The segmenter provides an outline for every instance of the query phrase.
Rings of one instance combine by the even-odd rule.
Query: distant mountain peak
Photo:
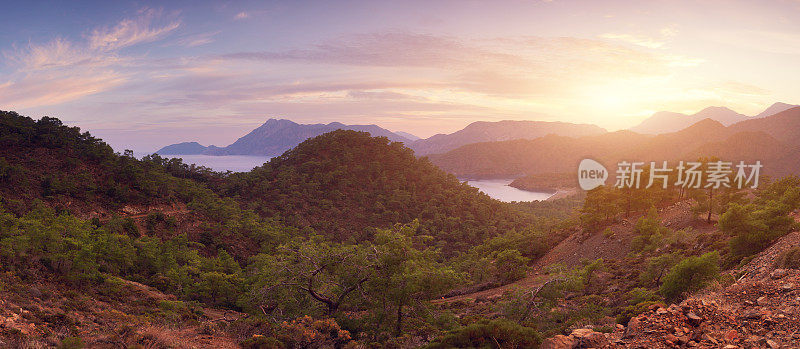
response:
[[[710,118],[705,118],[691,125],[682,131],[693,131],[697,130],[706,131],[715,131],[727,128],[721,122]]]
[[[719,112],[738,113],[731,109],[725,106],[710,106],[703,109],[695,114],[702,114],[715,112]]]
[[[438,134],[426,139],[414,141],[409,146],[419,156],[424,155],[445,153],[461,146],[473,143],[537,138],[552,134],[575,137],[606,133],[606,130],[595,125],[585,124],[577,124],[562,122],[520,120],[504,120],[500,121],[480,121],[472,122],[464,128],[451,134]]]
[[[771,116],[789,109],[795,108],[799,106],[797,105],[789,104],[781,102],[776,102],[767,108],[762,112],[755,116],[755,118],[761,118]]]

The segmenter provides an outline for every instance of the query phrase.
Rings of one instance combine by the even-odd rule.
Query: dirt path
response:
[[[506,292],[509,292],[516,288],[523,289],[531,289],[541,285],[549,278],[545,275],[535,274],[529,274],[528,276],[513,283],[485,290],[472,293],[434,300],[430,303],[436,304],[447,303],[459,301],[474,300],[480,298],[490,298],[494,296],[502,295]]]

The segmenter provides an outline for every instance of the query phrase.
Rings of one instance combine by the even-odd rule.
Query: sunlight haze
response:
[[[630,128],[657,111],[693,113],[709,106],[726,106],[744,115],[754,115],[775,102],[798,103],[800,72],[795,65],[800,56],[800,1],[757,1],[552,1],[471,1],[401,2],[346,1],[342,2],[98,2],[94,4],[44,3],[24,9],[7,8],[0,29],[0,108],[38,117],[50,115],[93,132],[116,148],[150,152],[168,144],[192,140],[223,146],[272,117],[303,123],[375,124],[393,131],[406,131],[421,137],[457,131],[473,121],[538,120],[589,123],[611,130]]]

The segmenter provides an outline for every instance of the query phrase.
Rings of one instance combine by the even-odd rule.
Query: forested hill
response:
[[[10,112],[0,111],[0,191],[4,207],[19,212],[26,212],[36,199],[46,201],[51,206],[75,213],[84,213],[118,209],[125,205],[151,205],[176,200],[187,192],[185,185],[171,175],[159,164],[148,161],[140,161],[130,156],[120,156],[107,144],[76,127],[65,127],[59,119],[46,117],[36,120]],[[171,165],[179,165],[179,161],[172,161]]]
[[[467,248],[498,232],[515,226],[514,217],[503,204],[491,198],[432,165],[426,158],[416,158],[410,149],[382,137],[374,138],[363,132],[337,130],[308,140],[251,172],[235,174],[229,177],[221,194],[238,198],[261,215],[281,217],[289,225],[310,228],[341,241],[369,239],[370,227],[383,227],[419,219],[424,234],[434,236],[440,245],[450,250]]]

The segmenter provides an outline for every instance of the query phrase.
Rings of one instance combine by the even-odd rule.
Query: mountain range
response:
[[[336,122],[325,124],[300,124],[284,119],[270,119],[260,126],[226,147],[204,146],[197,142],[186,142],[174,144],[162,148],[156,152],[163,155],[245,155],[276,156],[281,154],[305,140],[338,129],[364,131],[374,136],[385,136],[391,141],[402,142],[419,156],[431,156],[441,162],[468,150],[457,150],[467,145],[470,150],[496,145],[474,145],[489,142],[517,142],[508,144],[524,144],[528,141],[543,138],[550,140],[558,138],[553,136],[576,138],[606,135],[613,138],[622,134],[633,133],[640,135],[658,135],[678,132],[706,119],[715,121],[723,128],[730,127],[729,133],[752,131],[762,131],[784,144],[798,144],[793,132],[800,124],[795,125],[791,119],[777,124],[775,120],[763,122],[765,118],[798,106],[784,103],[775,103],[757,115],[747,116],[725,107],[709,107],[691,115],[672,112],[659,112],[629,130],[609,133],[604,129],[594,125],[559,122],[533,121],[516,121],[508,120],[493,122],[480,121],[471,123],[463,129],[449,134],[438,134],[423,140],[407,132],[393,132],[375,125],[347,125]],[[494,172],[487,169],[471,168],[475,173]],[[711,141],[706,135],[698,135],[699,139]],[[489,166],[476,161],[472,166]],[[684,144],[700,145],[692,140]],[[457,151],[452,154],[438,156],[451,151]],[[491,162],[502,161],[495,157]]]
[[[764,174],[779,175],[800,172],[800,106],[767,117],[747,120],[728,126],[716,120],[704,119],[680,131],[656,135],[646,135],[627,130],[582,137],[570,137],[551,135],[531,140],[517,140],[469,144],[443,154],[429,155],[430,160],[443,169],[458,176],[469,177],[515,177],[527,174],[572,172],[582,158],[592,158],[613,169],[619,161],[662,161],[695,160],[700,157],[716,156],[724,160],[753,162],[759,159],[764,165]]]
[[[605,129],[589,124],[575,124],[562,122],[524,121],[473,122],[463,129],[450,134],[438,134],[424,140],[407,132],[392,132],[374,125],[347,125],[336,122],[325,124],[300,124],[284,119],[269,119],[265,123],[226,147],[204,146],[197,142],[186,142],[169,145],[159,149],[157,153],[163,155],[193,155],[197,154],[214,155],[246,155],[277,156],[307,139],[338,129],[364,131],[376,137],[383,136],[391,141],[402,142],[420,156],[436,153],[443,153],[464,145],[478,142],[499,141],[517,139],[533,139],[549,134],[578,136],[607,133]]]
[[[408,133],[398,134],[374,125],[347,125],[336,122],[325,124],[300,124],[284,119],[270,119],[260,126],[226,147],[204,146],[196,142],[186,142],[174,144],[159,149],[156,153],[163,155],[194,155],[198,154],[211,155],[244,155],[277,156],[292,148],[307,139],[339,129],[361,131],[367,132],[376,137],[386,137],[391,141],[410,143],[414,139],[420,139]]]
[[[653,115],[636,126],[629,129],[632,131],[644,134],[657,134],[675,132],[685,128],[704,119],[711,119],[717,121],[726,126],[728,126],[743,121],[761,118],[772,115],[797,106],[779,102],[772,105],[757,115],[753,116],[747,116],[734,111],[726,107],[709,107],[691,115],[681,113],[664,111],[658,112]]]
[[[601,134],[608,131],[597,126],[588,124],[577,124],[561,122],[531,121],[519,121],[505,120],[496,122],[489,122],[481,121],[471,123],[463,129],[450,134],[438,134],[426,139],[417,140],[407,145],[419,156],[443,153],[467,144],[480,142],[501,141],[519,139],[532,139],[551,134],[566,136],[580,136]]]

